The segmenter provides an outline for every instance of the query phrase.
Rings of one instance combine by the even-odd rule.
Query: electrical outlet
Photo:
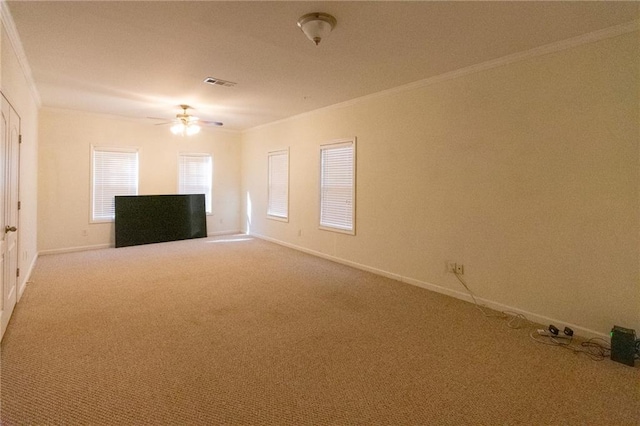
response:
[[[453,273],[455,273],[459,275],[463,275],[464,271],[464,265],[460,263],[455,262],[447,261],[447,271]]]

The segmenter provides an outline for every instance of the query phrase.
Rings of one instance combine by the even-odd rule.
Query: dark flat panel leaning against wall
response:
[[[194,194],[192,195],[154,195],[132,196],[115,196],[115,233],[116,247],[120,247],[206,237],[207,235],[205,205],[205,194]]]

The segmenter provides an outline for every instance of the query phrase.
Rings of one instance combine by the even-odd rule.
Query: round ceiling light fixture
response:
[[[307,37],[317,46],[323,38],[329,34],[335,26],[337,22],[333,16],[325,13],[317,12],[305,14],[298,20],[297,24]]]

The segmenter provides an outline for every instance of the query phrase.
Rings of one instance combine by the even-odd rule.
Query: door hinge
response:
[[[18,140],[19,138],[19,142],[21,145],[22,141],[22,136],[20,133]]]
[[[21,203],[22,202],[18,201],[18,210],[22,209],[21,208]]]
[[[20,277],[20,269],[18,268],[17,270],[16,277]]]

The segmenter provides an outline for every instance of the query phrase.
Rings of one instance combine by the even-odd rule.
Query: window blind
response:
[[[138,153],[136,149],[100,148],[95,147],[92,153],[92,221],[109,221],[115,219],[115,195],[138,195]]]
[[[212,212],[211,194],[212,182],[212,156],[208,154],[179,154],[179,186],[178,190],[179,194],[205,194],[205,208],[207,214]]]
[[[268,155],[268,209],[267,214],[273,217],[283,219],[288,219],[288,213],[289,159],[289,153],[287,149],[283,151],[271,152]]]
[[[355,232],[355,139],[344,142],[321,146],[321,179],[320,202],[320,227],[341,231],[354,234]]]

